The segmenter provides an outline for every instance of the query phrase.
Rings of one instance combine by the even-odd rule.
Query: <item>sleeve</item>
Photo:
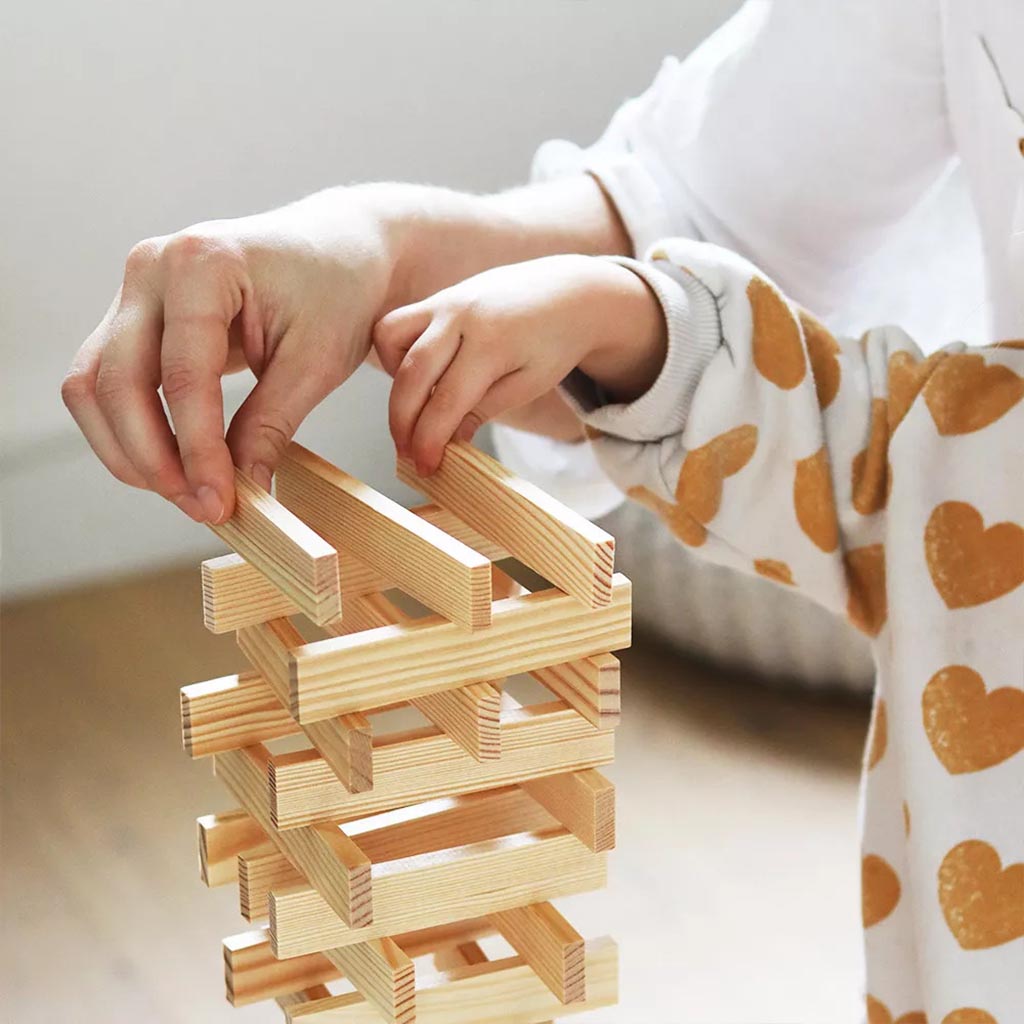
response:
[[[876,327],[859,338],[835,339],[817,320],[785,297],[777,284],[740,256],[707,243],[672,238],[655,246],[647,261],[619,260],[647,280],[661,301],[670,326],[667,361],[649,391],[631,404],[613,404],[578,370],[562,387],[585,423],[598,461],[622,491],[660,515],[679,540],[704,558],[795,587],[874,636],[884,620],[883,538],[891,473],[901,471],[890,444],[905,415],[936,374],[962,372],[960,342],[925,357],[911,338],[898,327]]]
[[[808,3],[803,0],[752,0],[684,60],[666,59],[650,88],[618,109],[599,141],[585,149],[559,139],[543,144],[534,159],[533,181],[588,172],[597,178],[618,209],[638,255],[660,238],[673,236],[713,242],[741,254],[765,270],[794,300],[826,317],[845,306],[864,265],[891,229],[952,167],[953,147],[946,114],[941,32],[937,0],[865,0],[861,3]],[[525,476],[560,494],[586,514],[614,504],[615,492],[591,470],[587,491],[603,490],[601,503],[582,501],[582,490],[551,465],[551,447],[511,428],[494,431],[499,455]],[[572,458],[572,445],[566,448],[562,463]]]

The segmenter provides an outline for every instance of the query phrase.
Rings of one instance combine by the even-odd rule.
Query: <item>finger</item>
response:
[[[241,310],[246,289],[232,256],[204,248],[204,242],[186,239],[177,250],[171,250],[164,304],[164,321],[160,363],[160,381],[175,430],[177,446],[190,490],[198,498],[210,522],[220,523],[230,515],[234,506],[234,468],[225,438],[221,378],[227,369],[230,325]]]
[[[285,335],[254,388],[233,417],[227,435],[227,442],[235,463],[265,489],[269,490],[273,473],[286,447],[305,418],[342,380],[327,373],[311,372],[310,367],[325,366],[329,357],[326,345],[321,351],[306,338],[300,340],[293,335]]]
[[[470,412],[465,415],[454,435],[454,440],[471,441],[481,426],[529,403],[536,398],[536,389],[526,370],[520,369],[507,374],[496,382]]]
[[[134,487],[143,488],[147,486],[145,478],[134,467],[121,446],[99,407],[96,395],[96,383],[101,353],[109,316],[79,350],[62,384],[61,392],[63,401],[94,452],[110,473],[121,482]]]
[[[394,376],[405,354],[430,323],[433,315],[431,307],[424,301],[395,309],[384,316],[375,325],[373,331],[373,347],[381,366],[390,376]]]
[[[446,372],[459,351],[460,335],[456,329],[434,321],[408,351],[395,372],[389,403],[389,427],[399,455],[405,457],[409,452],[414,427],[434,388]]]
[[[489,362],[478,352],[462,346],[430,395],[416,421],[409,447],[409,452],[420,475],[428,475],[434,472],[440,463],[445,446],[452,438],[464,418],[477,404],[495,382],[497,375]]]
[[[113,319],[97,370],[96,393],[98,406],[118,443],[147,488],[172,501],[193,517],[203,521],[203,512],[190,492],[183,470],[175,441],[159,398],[159,320],[151,308],[133,306],[121,309]]]

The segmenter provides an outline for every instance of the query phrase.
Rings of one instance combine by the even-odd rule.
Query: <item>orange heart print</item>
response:
[[[807,364],[799,324],[785,300],[775,288],[763,279],[754,276],[748,284],[747,293],[752,315],[752,351],[754,363],[761,376],[782,390],[789,390],[798,386],[805,377]]]
[[[924,387],[923,394],[925,402],[939,433],[944,436],[966,434],[981,430],[1000,419],[1024,397],[1024,380],[1008,367],[1000,364],[987,365],[982,354],[974,353],[959,353],[950,355],[937,366]]]
[[[948,928],[960,946],[965,950],[987,949],[1024,937],[1024,863],[1011,864],[1003,868],[998,852],[988,843],[974,839],[960,843],[946,854],[938,873],[938,898]]]

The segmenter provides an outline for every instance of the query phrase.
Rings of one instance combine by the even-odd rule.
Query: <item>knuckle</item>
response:
[[[125,263],[125,279],[127,280],[147,274],[159,257],[160,248],[157,240],[150,237],[135,244],[128,253]]]
[[[93,397],[94,387],[94,380],[93,375],[85,371],[73,369],[67,373],[61,384],[61,396],[65,405],[69,410],[79,408]]]
[[[193,229],[189,229],[173,235],[163,244],[162,257],[171,273],[190,269],[200,264],[217,266],[238,259],[238,254],[234,246],[215,236]]]
[[[298,426],[286,413],[267,410],[259,413],[249,422],[248,429],[259,444],[265,447],[276,454],[280,454],[290,442]]]
[[[104,364],[98,371],[94,384],[94,391],[97,402],[103,407],[107,407],[118,404],[124,397],[130,389],[130,384],[124,372],[115,366]]]
[[[171,360],[161,367],[161,386],[165,396],[170,403],[194,395],[201,387],[201,374],[191,362]]]

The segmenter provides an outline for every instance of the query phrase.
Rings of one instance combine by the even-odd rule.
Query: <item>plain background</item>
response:
[[[7,598],[74,581],[195,557],[219,550],[207,533],[158,499],[117,485],[95,461],[59,400],[59,384],[75,350],[100,318],[120,281],[125,254],[135,241],[204,220],[262,210],[331,184],[382,179],[422,181],[475,190],[495,190],[524,181],[535,146],[551,136],[591,142],[623,99],[646,88],[665,53],[684,54],[738,6],[737,0],[645,0],[643,7],[620,0],[429,0],[341,0],[226,0],[146,3],[38,0],[5,6],[0,19],[0,338],[4,533],[3,588]],[[299,437],[358,475],[397,496],[384,414],[385,381],[364,372],[315,414]],[[229,389],[228,406],[235,405],[245,382],[237,377]]]

